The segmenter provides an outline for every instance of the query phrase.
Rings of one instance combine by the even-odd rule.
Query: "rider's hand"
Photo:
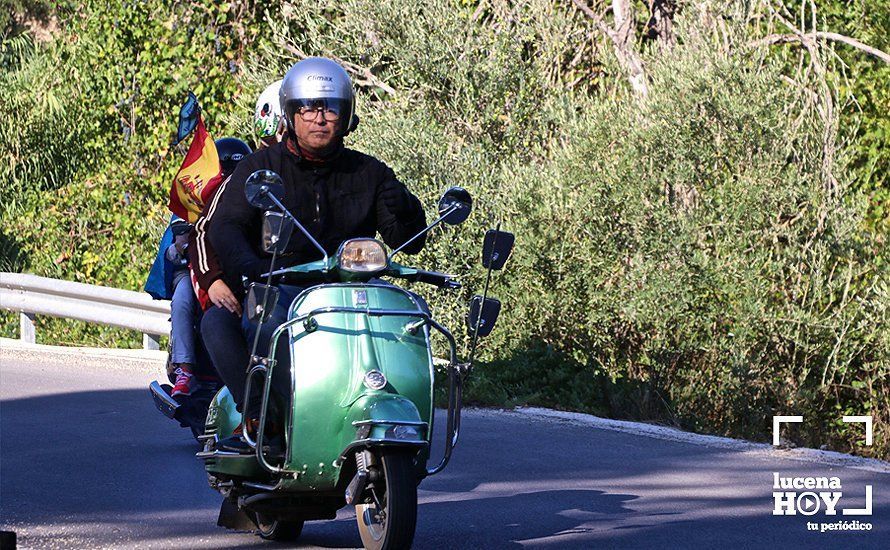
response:
[[[276,131],[275,138],[277,143],[284,141],[286,134],[287,129],[287,125],[284,118],[282,118],[279,123],[279,125]]]
[[[222,279],[218,279],[213,282],[208,290],[208,295],[212,303],[218,307],[226,309],[235,314],[240,316],[242,312],[240,303],[233,294],[230,289]]]
[[[406,187],[396,180],[388,180],[382,184],[382,188],[380,191],[380,196],[389,211],[398,218],[404,218],[413,215],[411,197]]]

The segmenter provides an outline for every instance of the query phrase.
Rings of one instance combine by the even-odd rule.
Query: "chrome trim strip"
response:
[[[250,455],[247,455],[235,452],[216,450],[211,451],[202,451],[198,452],[195,456],[200,459],[217,458],[250,458]]]
[[[390,420],[375,419],[371,420],[355,421],[351,425],[356,426],[370,425],[374,426],[381,425],[398,425],[411,426],[428,427],[428,423],[420,421],[408,421]]]

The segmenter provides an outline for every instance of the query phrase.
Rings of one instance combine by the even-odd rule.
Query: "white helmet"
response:
[[[260,95],[255,106],[255,132],[259,138],[267,138],[275,136],[279,127],[282,113],[280,108],[279,91],[283,80],[279,80],[269,85]]]

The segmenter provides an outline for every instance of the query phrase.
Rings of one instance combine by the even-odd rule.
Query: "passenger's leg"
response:
[[[196,299],[189,277],[182,277],[176,285],[171,302],[171,363],[184,363],[192,365],[196,362],[195,341]]]
[[[218,373],[228,388],[240,412],[244,401],[244,394],[249,353],[246,340],[241,329],[241,317],[217,306],[212,306],[204,313],[201,323],[201,333],[205,346]]]
[[[195,333],[196,299],[188,275],[181,272],[176,276],[171,304],[171,313],[170,366],[176,376],[171,392],[172,397],[180,396],[185,397],[191,395],[196,386],[196,380],[194,376],[194,370],[196,359]]]

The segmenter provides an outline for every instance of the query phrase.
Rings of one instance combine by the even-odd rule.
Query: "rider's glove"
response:
[[[380,192],[380,197],[389,211],[398,219],[413,218],[415,214],[410,194],[405,186],[396,180],[390,180],[383,183]]]

